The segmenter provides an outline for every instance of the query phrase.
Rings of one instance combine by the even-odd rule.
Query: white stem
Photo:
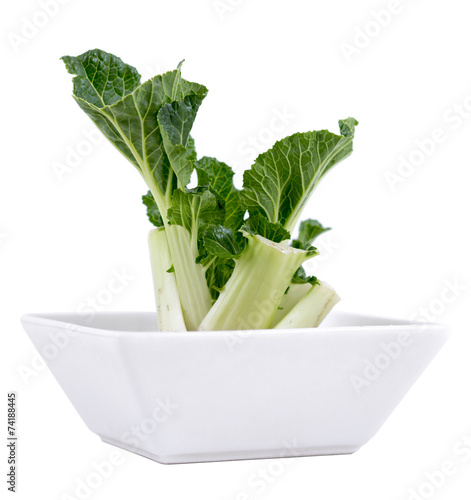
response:
[[[314,285],[303,297],[274,328],[278,329],[285,328],[289,329],[294,328],[310,328],[319,326],[322,321],[334,306],[340,299],[336,292],[328,284],[320,281],[319,284]]]
[[[198,255],[197,248],[191,243],[191,236],[187,229],[178,225],[169,225],[166,230],[171,257],[175,272],[176,281],[180,298],[181,305],[186,326],[189,331],[197,330],[198,326],[207,314],[212,305],[212,302],[205,275],[205,270],[202,265],[195,262]]]
[[[174,272],[168,274],[167,270],[172,266],[172,261],[167,241],[166,230],[162,229],[155,229],[150,231],[148,240],[155,294],[158,324],[159,331],[185,331],[186,327],[183,315]]]
[[[279,243],[275,243],[260,236],[248,235],[248,246],[236,262],[234,272],[217,300],[199,327],[199,330],[241,330],[269,328],[275,313],[295,271],[307,257],[307,252]]]
[[[282,320],[298,303],[312,288],[312,285],[308,283],[304,284],[290,284],[288,291],[284,294],[279,307],[275,314],[271,327],[272,328]]]

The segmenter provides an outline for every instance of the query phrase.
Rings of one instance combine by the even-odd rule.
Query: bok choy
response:
[[[159,326],[164,331],[315,327],[339,300],[334,290],[314,277],[306,275],[302,264],[318,253],[312,242],[326,230],[318,221],[309,219],[300,223],[297,238],[291,238],[306,204],[321,179],[335,165],[351,154],[356,121],[353,117],[339,121],[340,131],[338,135],[325,130],[294,134],[279,141],[269,150],[259,155],[250,169],[244,172],[242,190],[236,189],[233,182],[234,173],[230,166],[212,157],[198,158],[191,133],[198,110],[208,92],[205,86],[182,79],[180,63],[176,69],[142,83],[138,71],[115,56],[100,50],[92,50],[76,57],[62,57],[68,71],[73,74],[73,98],[109,141],[129,160],[147,184],[148,191],[143,197],[149,219],[155,227],[148,236]],[[189,187],[192,175],[196,175],[196,185]]]

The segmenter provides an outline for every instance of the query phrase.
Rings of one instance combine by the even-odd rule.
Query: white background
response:
[[[469,500],[471,493],[471,462],[453,451],[465,435],[471,436],[471,341],[469,335],[470,283],[471,89],[469,7],[463,0],[368,1],[334,0],[328,2],[256,0],[91,1],[51,1],[46,15],[38,0],[24,0],[3,6],[1,53],[2,68],[1,93],[2,160],[0,188],[0,284],[2,378],[0,435],[6,435],[6,391],[18,390],[19,432],[19,488],[15,498],[42,500],[77,498],[74,489],[94,471],[92,463],[107,460],[115,449],[103,443],[86,428],[47,369],[40,365],[18,319],[25,312],[70,311],[107,288],[114,272],[125,272],[133,278],[104,308],[110,310],[152,310],[153,296],[146,242],[149,226],[139,197],[147,190],[130,164],[107,143],[84,143],[93,126],[71,98],[71,79],[59,58],[97,47],[117,54],[147,77],[172,69],[184,58],[183,77],[204,84],[211,90],[199,113],[194,131],[199,154],[216,156],[242,170],[250,165],[254,152],[247,152],[247,142],[255,137],[260,153],[277,139],[295,132],[324,128],[337,131],[337,119],[353,116],[359,120],[353,155],[326,177],[305,212],[335,229],[320,242],[322,252],[314,271],[335,286],[346,302],[356,300],[362,312],[407,317],[425,315],[453,326],[453,337],[371,443],[352,456],[298,459],[280,468],[265,460],[166,467],[124,451],[114,473],[88,495],[92,499],[241,500],[258,499],[409,500],[411,488],[437,499]],[[436,491],[424,485],[445,460],[454,462],[454,471]],[[6,470],[6,448],[1,445],[0,470]],[[267,478],[256,488],[251,481],[261,473]],[[414,163],[400,168],[401,157]],[[430,137],[440,137],[440,144],[431,144]],[[78,148],[74,167],[69,161]],[[285,123],[273,119],[282,113]],[[0,489],[7,491],[4,475]],[[381,25],[374,19],[381,10]]]

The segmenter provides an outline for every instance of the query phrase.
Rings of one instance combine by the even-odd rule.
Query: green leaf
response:
[[[311,244],[319,235],[331,229],[323,227],[317,220],[312,219],[308,219],[301,222],[299,230],[298,239],[292,241],[290,245],[296,248],[310,251],[317,255],[317,250]],[[292,284],[303,284],[310,283],[311,285],[315,285],[319,283],[316,277],[312,276],[307,276],[304,269],[301,265],[297,270],[292,279]]]
[[[312,219],[308,219],[301,222],[299,230],[298,238],[292,241],[291,246],[296,248],[305,249],[311,246],[314,240],[321,234],[325,232],[330,230],[332,228],[323,227],[319,221]]]
[[[185,187],[189,183],[194,166],[195,159],[194,144],[189,144],[190,134],[197,112],[205,95],[192,95],[185,97],[183,101],[167,103],[161,107],[157,115],[161,133],[163,138],[164,147],[172,168],[176,175],[181,187]]]
[[[81,107],[117,149],[141,171],[151,190],[156,196],[155,185],[161,194],[156,200],[162,213],[166,212],[165,197],[175,186],[173,179],[174,174],[167,156],[157,118],[157,114],[164,105],[177,101],[182,101],[188,96],[196,96],[195,101],[202,100],[207,93],[206,87],[182,79],[180,69],[156,76],[140,85],[140,76],[133,67],[125,64],[118,57],[99,50],[87,52],[77,57],[65,56],[63,59],[69,72],[76,75],[74,79],[74,98]],[[176,134],[170,134],[175,140]],[[170,115],[168,109],[166,115]]]
[[[192,136],[190,135],[188,139],[187,148],[187,152],[188,156],[191,161],[196,162],[197,156],[195,144],[195,142]]]
[[[232,274],[235,266],[235,261],[231,259],[223,259],[215,258],[211,265],[209,267],[206,272],[206,277],[209,290],[210,288],[211,297],[214,302],[218,298],[220,293],[224,288]]]
[[[319,283],[318,279],[316,277],[312,276],[307,276],[306,272],[302,266],[300,266],[296,271],[294,275],[293,276],[291,283],[294,284],[304,284],[308,283],[312,285],[315,285]]]
[[[272,223],[280,223],[288,230],[292,230],[310,196],[320,180],[332,167],[351,154],[354,134],[354,129],[358,122],[353,117],[339,122],[341,135],[336,135],[326,130],[295,134],[279,141],[268,151],[258,156],[251,168],[244,173],[244,188],[242,192],[243,201],[251,216],[260,212]]]
[[[247,219],[241,229],[246,232],[253,235],[259,235],[272,241],[278,243],[284,240],[290,240],[290,234],[281,224],[269,222],[266,217],[260,214],[255,214]]]
[[[236,232],[229,228],[219,225],[210,225],[205,231],[203,238],[204,247],[209,255],[215,257],[219,257],[225,259],[230,259],[237,258],[244,249],[245,247],[245,239],[240,232]]]
[[[171,223],[185,227],[193,237],[201,237],[203,231],[208,223],[220,222],[224,220],[224,213],[219,207],[215,196],[207,190],[182,190],[178,189],[174,191],[172,199],[172,206],[168,211],[168,218]]]
[[[225,218],[224,225],[234,230],[238,230],[242,226],[244,222],[244,218],[246,211],[241,199],[241,191],[234,189],[228,196],[226,200],[225,207]]]
[[[164,224],[162,217],[154,198],[149,190],[145,195],[142,196],[142,200],[144,204],[147,208],[147,215],[150,221],[154,226],[158,227],[162,227]]]
[[[204,156],[196,162],[196,166],[200,185],[208,185],[211,191],[223,201],[225,201],[230,193],[234,189],[233,180],[234,173],[231,167],[225,163],[219,161],[215,158]]]
[[[226,215],[223,225],[236,231],[240,228],[243,223],[246,210],[242,203],[239,190],[237,190],[233,184],[233,179],[234,173],[231,167],[225,163],[211,157],[203,157],[196,162],[196,168],[198,175],[198,185],[203,186],[208,186],[211,191],[216,195],[220,203],[224,206]]]
[[[120,58],[95,48],[77,57],[67,56],[62,57],[63,60],[69,73],[77,75],[73,78],[74,92],[75,96],[99,108],[113,104],[135,90],[140,84],[140,75],[134,67],[124,63]]]

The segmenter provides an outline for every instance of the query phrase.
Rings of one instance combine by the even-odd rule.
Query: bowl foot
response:
[[[182,464],[212,462],[263,459],[285,459],[303,457],[339,455],[344,455],[351,454],[357,451],[361,446],[357,445],[353,446],[339,446],[325,447],[299,448],[295,454],[287,456],[285,449],[263,450],[256,450],[217,452],[188,454],[168,455],[162,456],[150,452],[108,437],[100,436],[103,442],[120,448],[142,456],[162,464]]]

